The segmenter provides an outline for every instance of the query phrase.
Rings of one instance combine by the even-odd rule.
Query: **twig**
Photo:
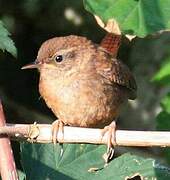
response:
[[[16,168],[12,150],[9,138],[5,135],[1,135],[0,138],[0,157],[1,155],[0,162],[0,171],[2,180],[18,180],[18,177]],[[5,128],[3,127],[5,124],[5,119],[1,102],[0,103],[0,128]]]
[[[116,145],[123,146],[160,146],[164,147],[166,146],[170,146],[170,132],[166,131],[138,131],[120,130],[116,130]],[[0,134],[7,134],[14,137],[14,140],[17,140],[19,138],[26,139],[30,140],[34,142],[46,143],[50,143],[52,142],[51,137],[51,125],[45,124],[36,124],[32,125],[20,124],[7,124],[7,126],[3,127],[0,128]],[[64,136],[63,136],[61,131],[60,130],[57,136],[57,140],[61,143],[81,143],[102,144],[107,144],[107,133],[105,134],[103,138],[102,139],[101,133],[101,129],[85,128],[75,127],[71,127],[65,126],[64,129]]]

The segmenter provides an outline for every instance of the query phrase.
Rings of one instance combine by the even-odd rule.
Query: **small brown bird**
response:
[[[36,68],[39,70],[40,74],[39,90],[47,105],[59,119],[53,123],[53,141],[56,142],[56,135],[59,127],[65,125],[83,127],[102,128],[106,127],[103,132],[109,130],[111,136],[112,132],[108,129],[114,129],[115,127],[113,122],[119,115],[122,105],[127,102],[128,99],[135,99],[137,87],[134,79],[128,67],[120,61],[116,59],[103,47],[94,43],[86,38],[72,35],[64,37],[58,37],[50,39],[44,42],[38,52],[37,60],[31,64],[25,66],[21,69]],[[108,142],[109,147],[111,147],[111,138]]]

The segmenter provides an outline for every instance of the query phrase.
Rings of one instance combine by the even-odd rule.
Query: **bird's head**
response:
[[[79,68],[83,65],[81,64],[86,64],[90,58],[95,52],[94,44],[89,40],[83,37],[76,36],[70,35],[71,36],[53,38],[46,41],[42,44],[38,52],[38,54],[36,60],[32,63],[26,65],[21,68],[24,69],[38,68],[41,73],[42,68],[43,69],[53,69],[62,71],[63,70],[68,70],[74,67],[78,66]]]

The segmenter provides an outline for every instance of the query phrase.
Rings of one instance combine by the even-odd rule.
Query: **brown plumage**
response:
[[[110,123],[119,116],[122,105],[127,102],[128,99],[136,99],[136,83],[128,67],[118,60],[112,57],[105,48],[95,44],[83,37],[75,36],[71,35],[66,37],[58,37],[45,41],[40,48],[38,54],[37,58],[33,65],[25,66],[25,68],[30,68],[37,67],[40,73],[39,91],[48,106],[59,119],[62,122],[67,125],[85,127],[98,127],[102,128]]]
[[[108,124],[119,115],[119,112],[123,103],[127,101],[128,98],[133,99],[136,97],[136,85],[132,75],[127,67],[122,62],[112,58],[106,51],[85,38],[76,36],[69,36],[67,37],[59,37],[51,39],[43,43],[38,53],[37,62],[41,64],[38,67],[40,74],[40,80],[39,87],[40,93],[49,107],[50,107],[55,115],[64,123],[72,126],[93,127],[103,127]],[[59,55],[63,55],[63,60],[60,62],[56,62],[55,57]]]
[[[101,48],[102,47],[110,54],[115,58],[117,57],[118,50],[121,42],[121,37],[123,36],[119,35],[115,35],[112,33],[107,33],[103,39],[102,40],[100,44]]]

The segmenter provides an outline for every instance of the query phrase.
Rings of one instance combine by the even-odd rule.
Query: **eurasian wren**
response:
[[[127,102],[128,99],[135,99],[137,87],[133,76],[127,66],[107,52],[105,48],[93,43],[93,42],[83,37],[82,37],[72,35],[64,37],[58,37],[50,39],[44,42],[38,52],[37,60],[32,64],[24,66],[23,69],[30,68],[37,68],[40,73],[39,90],[47,105],[59,119],[59,121],[66,125],[82,127],[88,127],[103,128],[108,125],[119,116],[122,105]]]

